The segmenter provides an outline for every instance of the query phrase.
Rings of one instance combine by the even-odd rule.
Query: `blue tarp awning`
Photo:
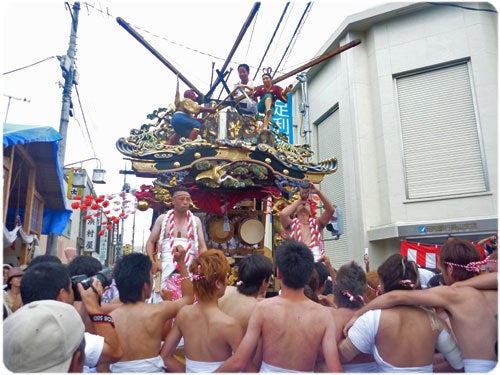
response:
[[[42,225],[42,234],[55,233],[53,234],[61,235],[65,228],[73,211],[67,207],[65,194],[64,181],[58,159],[58,143],[62,138],[60,134],[50,126],[41,126],[21,125],[4,123],[3,128],[3,143],[4,149],[11,146],[22,145],[26,146],[26,150],[31,156],[37,168],[37,176],[36,183],[37,191],[41,194],[45,201]],[[13,207],[9,207],[9,212],[12,212]],[[20,213],[20,207],[16,208]]]

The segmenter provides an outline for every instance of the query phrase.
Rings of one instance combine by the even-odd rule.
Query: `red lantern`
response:
[[[72,208],[74,209],[78,209],[80,206],[80,202],[73,202],[71,205]]]
[[[103,236],[105,232],[104,230],[100,230],[98,233],[99,236]]]

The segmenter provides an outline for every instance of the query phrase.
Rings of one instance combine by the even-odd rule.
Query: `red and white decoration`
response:
[[[400,255],[408,257],[408,259],[416,262],[418,266],[429,268],[437,268],[438,260],[439,253],[442,245],[435,245],[416,243],[405,241],[401,241],[400,251]],[[481,259],[484,259],[485,255],[483,248],[475,243],[472,244],[480,251],[481,255]]]

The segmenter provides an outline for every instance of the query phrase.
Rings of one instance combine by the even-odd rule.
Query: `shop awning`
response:
[[[72,210],[67,207],[67,202],[65,196],[65,191],[62,173],[58,160],[58,143],[62,138],[60,134],[50,126],[39,126],[21,125],[4,123],[3,128],[3,145],[4,149],[12,146],[23,145],[34,161],[37,169],[36,180],[36,186],[37,190],[42,196],[45,202],[42,226],[42,234],[55,233],[53,234],[61,235],[72,214]],[[9,213],[13,211],[9,206]]]

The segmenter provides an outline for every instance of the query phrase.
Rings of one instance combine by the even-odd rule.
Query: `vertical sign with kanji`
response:
[[[100,227],[100,218],[93,215],[90,218],[86,219],[85,224],[84,247],[84,251],[96,251],[97,247],[98,227]]]
[[[279,127],[278,131],[285,134],[288,138],[288,143],[293,144],[293,132],[292,109],[292,98],[291,94],[288,94],[288,102],[284,103],[278,100],[276,101],[274,114],[271,120]]]
[[[72,185],[73,181],[74,168],[70,168],[68,175],[68,179],[67,198],[72,200],[74,196],[81,196],[82,194],[83,188],[79,187],[75,187]]]

